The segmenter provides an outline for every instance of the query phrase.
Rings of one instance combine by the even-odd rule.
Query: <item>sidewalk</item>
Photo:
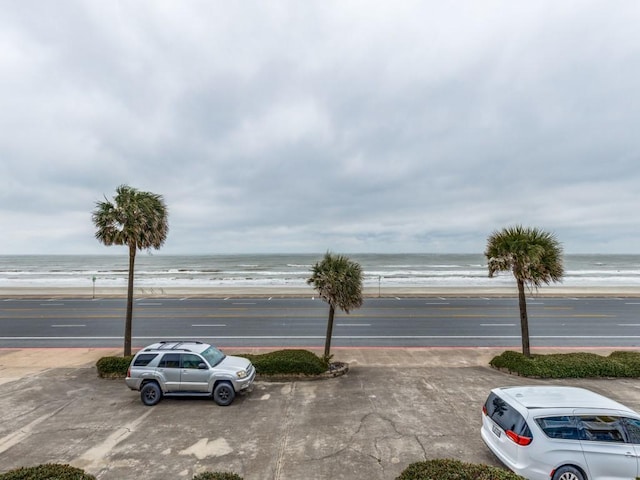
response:
[[[367,348],[337,347],[332,350],[335,360],[345,362],[352,366],[417,367],[456,367],[487,366],[491,359],[506,350],[519,350],[519,348],[489,347],[467,347],[461,348],[439,347],[371,347]],[[58,368],[92,367],[101,357],[122,355],[122,349],[113,348],[0,348],[0,384],[31,376],[47,370]],[[236,348],[222,348],[226,354],[250,353],[257,354],[275,350],[271,348]],[[556,353],[576,351],[576,348],[532,348],[533,353]],[[604,356],[615,350],[622,350],[626,348],[580,348],[580,351],[590,351]],[[308,348],[307,349],[321,356],[322,348]]]

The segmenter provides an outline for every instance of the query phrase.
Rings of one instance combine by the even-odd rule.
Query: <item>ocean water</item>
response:
[[[139,252],[136,257],[135,280],[136,287],[197,287],[220,286],[236,287],[285,286],[304,286],[312,265],[322,258],[323,254],[270,254],[204,255],[176,256]],[[347,254],[349,258],[362,266],[365,286],[445,287],[502,286],[514,285],[511,274],[502,274],[495,278],[489,279],[485,257],[480,254]],[[72,256],[53,255],[49,256],[0,256],[0,287],[90,287],[94,281],[99,287],[121,287],[127,285],[128,259],[126,252],[120,255]],[[562,285],[575,287],[640,286],[640,255],[564,255],[565,274]]]

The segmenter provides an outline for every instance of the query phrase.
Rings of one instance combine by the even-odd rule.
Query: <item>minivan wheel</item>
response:
[[[564,466],[557,469],[554,475],[552,480],[585,480],[585,478],[581,471],[571,466]]]
[[[227,406],[232,403],[235,397],[235,392],[232,385],[227,382],[219,382],[215,387],[213,393],[213,398],[216,403],[221,406]]]
[[[161,400],[162,396],[162,392],[158,384],[154,382],[150,382],[145,384],[140,391],[142,403],[147,406],[152,406],[157,404]]]

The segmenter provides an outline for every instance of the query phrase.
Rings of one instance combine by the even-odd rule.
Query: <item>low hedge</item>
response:
[[[505,370],[525,377],[554,378],[621,377],[640,377],[640,353],[627,351],[616,351],[607,356],[603,356],[591,353],[580,352],[572,353],[539,355],[535,354],[530,357],[526,357],[521,353],[513,351],[506,351],[489,361],[492,367]]]
[[[96,480],[95,476],[86,473],[82,470],[65,464],[45,464],[32,467],[23,467],[9,471],[0,475],[0,480]],[[225,472],[204,472],[194,476],[192,480],[242,480],[244,479],[235,473]]]
[[[250,360],[256,369],[256,373],[260,375],[304,375],[308,376],[317,375],[327,371],[328,367],[327,363],[322,359],[310,351],[293,349],[291,350],[281,350],[258,355],[244,354],[239,355]]]
[[[258,355],[246,354],[237,355],[249,359],[255,367],[258,375],[304,375],[308,376],[317,375],[327,371],[328,367],[327,363],[310,351],[304,350],[281,350]],[[99,378],[124,378],[133,356],[119,357],[101,357],[96,364]]]
[[[126,356],[122,357],[112,356],[107,357],[102,357],[97,361],[96,366],[98,372],[98,376],[102,378],[122,378],[126,377],[127,371],[133,357],[134,356]]]
[[[97,480],[94,476],[86,473],[82,470],[65,464],[45,464],[32,467],[23,467],[9,471],[0,475],[0,480]]]
[[[410,464],[395,480],[522,480],[522,477],[501,468],[479,464],[473,464],[451,459],[436,459]]]
[[[228,472],[204,472],[193,477],[193,480],[243,480],[243,478],[238,475],[234,473]]]

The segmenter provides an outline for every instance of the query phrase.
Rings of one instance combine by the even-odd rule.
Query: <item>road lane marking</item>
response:
[[[425,305],[450,305],[450,302],[426,302]]]
[[[338,323],[340,324],[336,324],[336,326],[351,327],[369,327],[372,325],[370,324],[350,324]]]
[[[521,335],[439,335],[408,335],[400,336],[368,335],[354,336],[350,335],[336,336],[334,334],[333,339],[343,339],[347,340],[354,339],[435,339],[520,339]],[[47,337],[11,336],[2,336],[0,341],[13,340],[122,340],[123,336],[105,336],[101,337],[85,336],[53,336]],[[326,339],[326,335],[302,336],[289,336],[281,335],[279,336],[203,336],[198,338],[209,339],[253,339],[257,340],[264,339]],[[530,336],[531,339],[600,339],[602,340],[613,339],[617,340],[622,339],[640,339],[640,336],[620,335],[613,336],[591,335],[569,336],[546,336]],[[139,340],[192,340],[193,336],[136,336],[132,339]]]
[[[487,327],[493,327],[510,326],[515,326],[515,324],[511,323],[505,323],[503,324],[495,323],[493,324],[480,324],[480,326]]]
[[[228,325],[224,324],[192,324],[192,327],[225,327]]]
[[[625,326],[636,327],[640,326],[640,324],[636,324],[638,323],[634,324],[616,324],[619,326]]]
[[[86,324],[52,324],[51,327],[65,328],[78,327],[86,327]]]
[[[65,304],[63,303],[53,303],[47,302],[49,303],[41,303],[40,306],[62,306]]]
[[[143,306],[159,306],[163,304],[160,302],[148,302],[146,303],[138,303],[138,305]]]

